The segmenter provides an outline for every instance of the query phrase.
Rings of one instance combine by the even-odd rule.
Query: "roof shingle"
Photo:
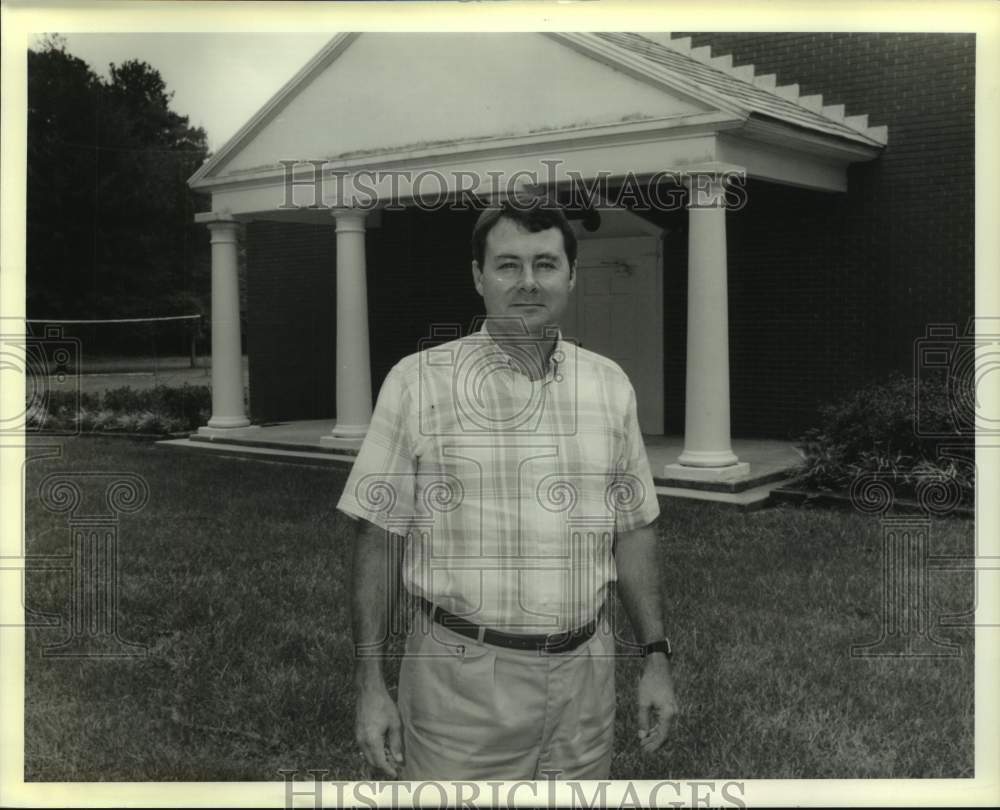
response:
[[[778,120],[793,125],[871,145],[884,145],[887,141],[887,127],[869,127],[867,115],[845,117],[843,105],[824,106],[821,95],[799,96],[798,85],[775,87],[774,76],[755,76],[752,65],[732,66],[732,56],[712,57],[708,48],[690,49],[690,39],[671,40],[668,46],[636,33],[601,32],[596,34],[599,38],[661,67],[673,74],[710,89],[751,114]]]

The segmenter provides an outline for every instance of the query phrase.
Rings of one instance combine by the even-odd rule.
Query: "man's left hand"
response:
[[[669,662],[662,653],[653,653],[646,659],[643,673],[638,684],[638,719],[640,747],[643,753],[651,753],[657,750],[665,741],[674,717],[678,711]]]

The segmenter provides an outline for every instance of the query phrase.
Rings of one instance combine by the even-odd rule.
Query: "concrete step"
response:
[[[784,479],[737,492],[724,492],[709,490],[700,490],[681,487],[672,487],[657,485],[655,490],[659,496],[724,504],[743,510],[749,511],[767,506],[771,499],[771,492],[783,483]]]
[[[349,468],[353,463],[356,456],[323,450],[294,450],[285,448],[279,449],[269,446],[258,446],[227,441],[210,441],[186,439],[171,439],[157,442],[157,445],[168,450],[236,457],[251,458],[257,460],[284,463],[310,464],[314,466],[337,466]]]
[[[747,478],[730,481],[701,481],[654,475],[654,484],[673,489],[686,489],[713,492],[734,494],[752,490],[767,484],[776,484],[787,480],[795,475],[798,470],[798,466],[790,466],[785,468],[757,474],[751,469],[751,475]]]
[[[284,440],[271,440],[256,438],[234,437],[225,437],[195,434],[190,434],[189,440],[200,444],[231,445],[243,447],[260,448],[279,451],[292,451],[339,455],[350,457],[356,456],[358,451],[354,449],[326,447],[318,445],[315,440],[299,442]]]

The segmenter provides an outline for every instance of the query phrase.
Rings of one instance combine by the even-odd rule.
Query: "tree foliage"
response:
[[[66,52],[63,40],[51,36],[28,54],[27,266],[27,316],[72,318],[139,317],[206,311],[209,292],[209,257],[207,232],[192,222],[198,201],[185,182],[208,155],[206,133],[170,108],[172,97],[158,71],[136,58],[111,66],[108,80],[94,73],[84,61]]]

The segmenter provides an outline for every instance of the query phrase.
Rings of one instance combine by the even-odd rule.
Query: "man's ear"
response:
[[[572,291],[575,287],[577,276],[577,264],[575,260],[570,264],[570,269],[569,290]]]
[[[473,278],[475,287],[479,295],[483,296],[482,271],[476,260],[473,260],[471,265]]]

